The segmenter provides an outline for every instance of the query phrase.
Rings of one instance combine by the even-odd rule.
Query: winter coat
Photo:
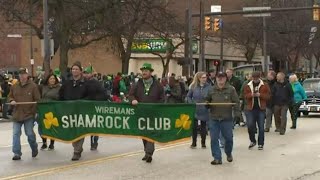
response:
[[[59,100],[75,100],[86,99],[88,95],[88,89],[84,79],[82,78],[76,81],[75,82],[72,78],[71,80],[66,80],[62,85],[59,91]]]
[[[235,103],[235,105],[209,105],[211,116],[210,118],[214,120],[222,120],[231,119],[233,118],[232,113],[234,110],[234,117],[239,117],[241,116],[240,107],[240,103],[239,98],[235,89],[235,88],[228,83],[226,83],[224,87],[220,89],[217,84],[213,86],[213,87],[209,92],[207,98],[206,96],[206,101],[210,103]]]
[[[55,101],[59,100],[59,92],[61,85],[59,84],[57,84],[52,86],[46,85],[42,87],[41,98],[42,101],[50,101],[54,100]]]
[[[170,87],[170,90],[167,97],[168,97],[167,102],[168,103],[182,103],[182,96],[181,87],[178,81],[177,83],[175,83],[173,87]]]
[[[164,101],[164,89],[160,83],[160,82],[154,79],[152,85],[151,85],[149,94],[146,94],[145,91],[145,87],[142,79],[141,79],[130,89],[129,96],[129,101],[137,100],[138,102],[145,103],[163,103]]]
[[[268,85],[261,80],[258,86],[258,92],[260,93],[260,97],[258,97],[258,101],[259,107],[261,110],[265,110],[267,106],[267,102],[270,98],[270,90]],[[245,107],[246,110],[252,110],[254,106],[254,99],[253,95],[254,89],[253,81],[250,81],[244,88],[244,98],[245,100],[247,105]]]
[[[212,86],[210,84],[206,83],[203,87],[199,86],[192,88],[190,86],[187,96],[187,102],[190,103],[202,103],[206,102],[206,97],[207,97],[209,92],[212,88]],[[209,119],[209,110],[204,106],[206,105],[196,105],[196,107],[195,118],[202,121],[208,121]]]
[[[301,82],[295,82],[291,84],[292,89],[294,94],[294,102],[296,103],[300,103],[308,98],[307,97],[307,96],[303,87],[300,83]]]
[[[21,83],[19,82],[12,86],[8,96],[8,100],[9,102],[14,101],[18,102],[16,103],[23,102],[38,102],[40,99],[40,93],[38,87],[33,81],[30,80],[29,79],[25,85],[21,85]],[[28,104],[24,105],[15,105],[12,119],[15,121],[24,121],[35,117],[36,111],[36,104]]]
[[[277,81],[274,85],[272,92],[272,100],[273,105],[280,105],[278,106],[286,105],[290,105],[293,101],[293,91],[290,83],[286,82],[282,83],[278,82]]]
[[[240,93],[240,92],[242,84],[241,82],[237,77],[233,76],[232,76],[230,80],[228,80],[229,84],[234,87],[239,97]]]
[[[271,97],[270,98],[267,102],[267,108],[272,108],[273,106],[273,96],[272,98],[273,94],[273,92],[274,88],[273,90],[274,85],[276,82],[276,80],[270,80],[272,81],[267,80],[266,82],[268,83],[271,93]]]
[[[87,97],[86,95],[85,99],[90,100],[96,100],[100,101],[107,100],[106,92],[105,91],[102,85],[98,80],[94,79],[89,79],[91,80],[86,80],[85,83],[87,90]]]

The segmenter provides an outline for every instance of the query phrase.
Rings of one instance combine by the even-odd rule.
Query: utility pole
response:
[[[188,55],[189,60],[188,58],[189,68],[189,76],[190,78],[193,74],[193,44],[192,27],[192,0],[188,0],[188,35],[189,43],[188,45],[189,49],[188,54],[189,56]]]
[[[30,56],[31,72],[31,77],[35,76],[34,75],[34,65],[33,50],[33,31],[32,26],[30,26]],[[32,24],[32,1],[30,1],[29,8],[29,20],[30,24]]]
[[[263,49],[264,63],[264,67],[265,73],[268,73],[269,69],[269,66],[267,54],[267,29],[266,31],[267,26],[266,21],[266,17],[263,17]]]
[[[43,19],[44,27],[43,31],[44,41],[44,60],[43,64],[44,66],[45,76],[49,75],[50,68],[50,64],[51,56],[49,40],[48,31],[48,0],[43,0]]]
[[[220,64],[219,71],[223,71],[223,72],[225,71],[224,66],[224,61],[223,57],[224,49],[223,43],[224,45],[223,30],[224,29],[223,25],[224,27],[223,23],[221,24],[220,35],[220,44],[221,42],[220,47]],[[222,20],[222,16],[221,18],[222,23],[223,21]]]
[[[204,32],[205,25],[204,22],[204,5],[203,0],[200,0],[200,51],[198,72],[199,70],[201,71],[205,71],[205,49]]]
[[[267,27],[266,18],[265,16],[261,17],[263,18],[263,49],[264,63],[263,65],[264,67],[265,74],[266,76],[269,70],[269,66],[267,54]],[[266,5],[265,1],[262,2],[263,6],[267,6]]]

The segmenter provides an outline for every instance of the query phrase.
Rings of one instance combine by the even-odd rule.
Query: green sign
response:
[[[54,101],[56,102],[38,103],[39,121],[39,125],[42,131],[42,136],[48,138],[68,142],[73,142],[90,135],[110,135],[141,138],[161,144],[171,143],[188,139],[191,135],[194,118],[195,105],[187,104],[139,104],[136,106],[129,104],[123,104],[94,101],[63,101],[65,102]]]
[[[166,53],[168,46],[171,42],[169,44],[167,40],[161,39],[136,39],[132,44],[132,52],[139,53],[150,53],[155,52],[162,53]]]

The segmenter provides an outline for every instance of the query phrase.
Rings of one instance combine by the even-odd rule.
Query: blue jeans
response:
[[[249,137],[251,142],[256,143],[255,132],[256,134],[256,126],[258,126],[258,145],[264,145],[264,126],[266,115],[265,111],[261,111],[260,109],[252,109],[254,110],[247,111],[245,112],[247,120],[247,124]]]
[[[32,150],[32,151],[36,151],[38,147],[36,140],[36,136],[33,130],[34,126],[34,120],[35,122],[34,118],[19,122],[13,122],[13,145],[12,150],[14,154],[20,156],[22,155],[21,148],[21,143],[20,139],[21,135],[21,130],[23,124],[24,126],[25,133],[28,138],[28,142]]]
[[[221,133],[225,140],[225,145],[224,149],[227,156],[229,156],[232,154],[233,144],[233,119],[231,118],[229,119],[225,119],[220,121],[218,120],[209,120],[210,133],[211,141],[211,146],[212,156],[213,156],[215,160],[222,160],[221,150],[219,146],[219,141],[220,133]]]

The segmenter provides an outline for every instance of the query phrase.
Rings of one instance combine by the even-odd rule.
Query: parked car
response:
[[[309,115],[309,113],[320,113],[320,78],[308,78],[303,81],[303,86],[306,92],[307,96],[307,100],[300,106],[299,111],[301,113],[303,113],[303,115]]]

